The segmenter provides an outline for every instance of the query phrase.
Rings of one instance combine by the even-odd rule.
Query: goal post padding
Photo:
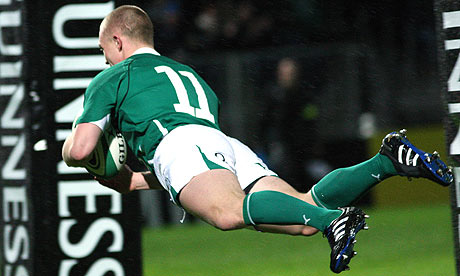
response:
[[[98,48],[98,26],[104,16],[117,6],[116,1],[72,0],[51,1],[43,0],[26,1],[14,0],[0,0],[0,164],[1,169],[0,188],[1,207],[0,232],[3,242],[0,243],[0,275],[9,276],[42,275],[142,275],[141,232],[138,194],[122,195],[100,185],[84,170],[67,167],[62,161],[60,152],[64,139],[70,132],[73,118],[82,104],[84,90],[95,75],[106,67],[104,58]]]
[[[438,69],[440,77],[440,85],[441,89],[440,94],[442,98],[444,106],[444,120],[445,138],[448,155],[448,162],[454,169],[455,184],[450,186],[451,192],[452,223],[454,238],[455,252],[457,273],[460,273],[460,238],[459,234],[460,198],[460,186],[459,188],[460,174],[460,75],[460,1],[450,0],[436,0],[434,3],[434,10],[436,23],[438,62]]]

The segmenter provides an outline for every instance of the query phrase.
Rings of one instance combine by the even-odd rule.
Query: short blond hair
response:
[[[153,45],[153,34],[154,36],[153,24],[149,17],[147,13],[140,8],[136,6],[132,5],[124,5],[117,8],[107,15],[103,22],[105,28],[105,32],[115,29],[118,29],[121,33],[123,35],[129,38],[149,45]]]

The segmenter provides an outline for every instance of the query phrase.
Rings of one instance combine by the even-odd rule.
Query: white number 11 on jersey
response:
[[[199,108],[192,107],[190,103],[186,89],[180,77],[174,70],[167,66],[156,66],[155,69],[157,73],[165,73],[171,82],[174,88],[178,98],[179,103],[174,105],[176,112],[181,112],[189,114],[195,117],[208,120],[215,124],[215,118],[211,113],[209,109],[208,101],[205,94],[204,90],[195,76],[191,72],[185,71],[179,71],[179,74],[188,78],[191,82],[193,86],[198,97]]]

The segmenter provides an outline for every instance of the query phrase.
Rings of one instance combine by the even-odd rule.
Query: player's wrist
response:
[[[142,190],[147,189],[149,188],[147,183],[146,182],[142,172],[132,172],[131,180],[130,191],[138,190]]]

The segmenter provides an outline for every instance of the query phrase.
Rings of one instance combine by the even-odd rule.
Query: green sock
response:
[[[328,174],[317,183],[312,189],[312,196],[317,205],[329,209],[335,209],[339,207],[349,206],[354,201],[363,195],[374,186],[381,181],[389,177],[397,174],[397,173],[390,159],[387,157],[378,153],[376,156],[364,162],[351,167],[337,169]]]
[[[343,213],[339,210],[330,210],[317,207],[301,200],[283,193],[275,191],[262,191],[253,193],[247,195],[244,200],[243,211],[244,222],[248,225],[266,224],[285,225],[308,225],[323,231],[331,222]]]

